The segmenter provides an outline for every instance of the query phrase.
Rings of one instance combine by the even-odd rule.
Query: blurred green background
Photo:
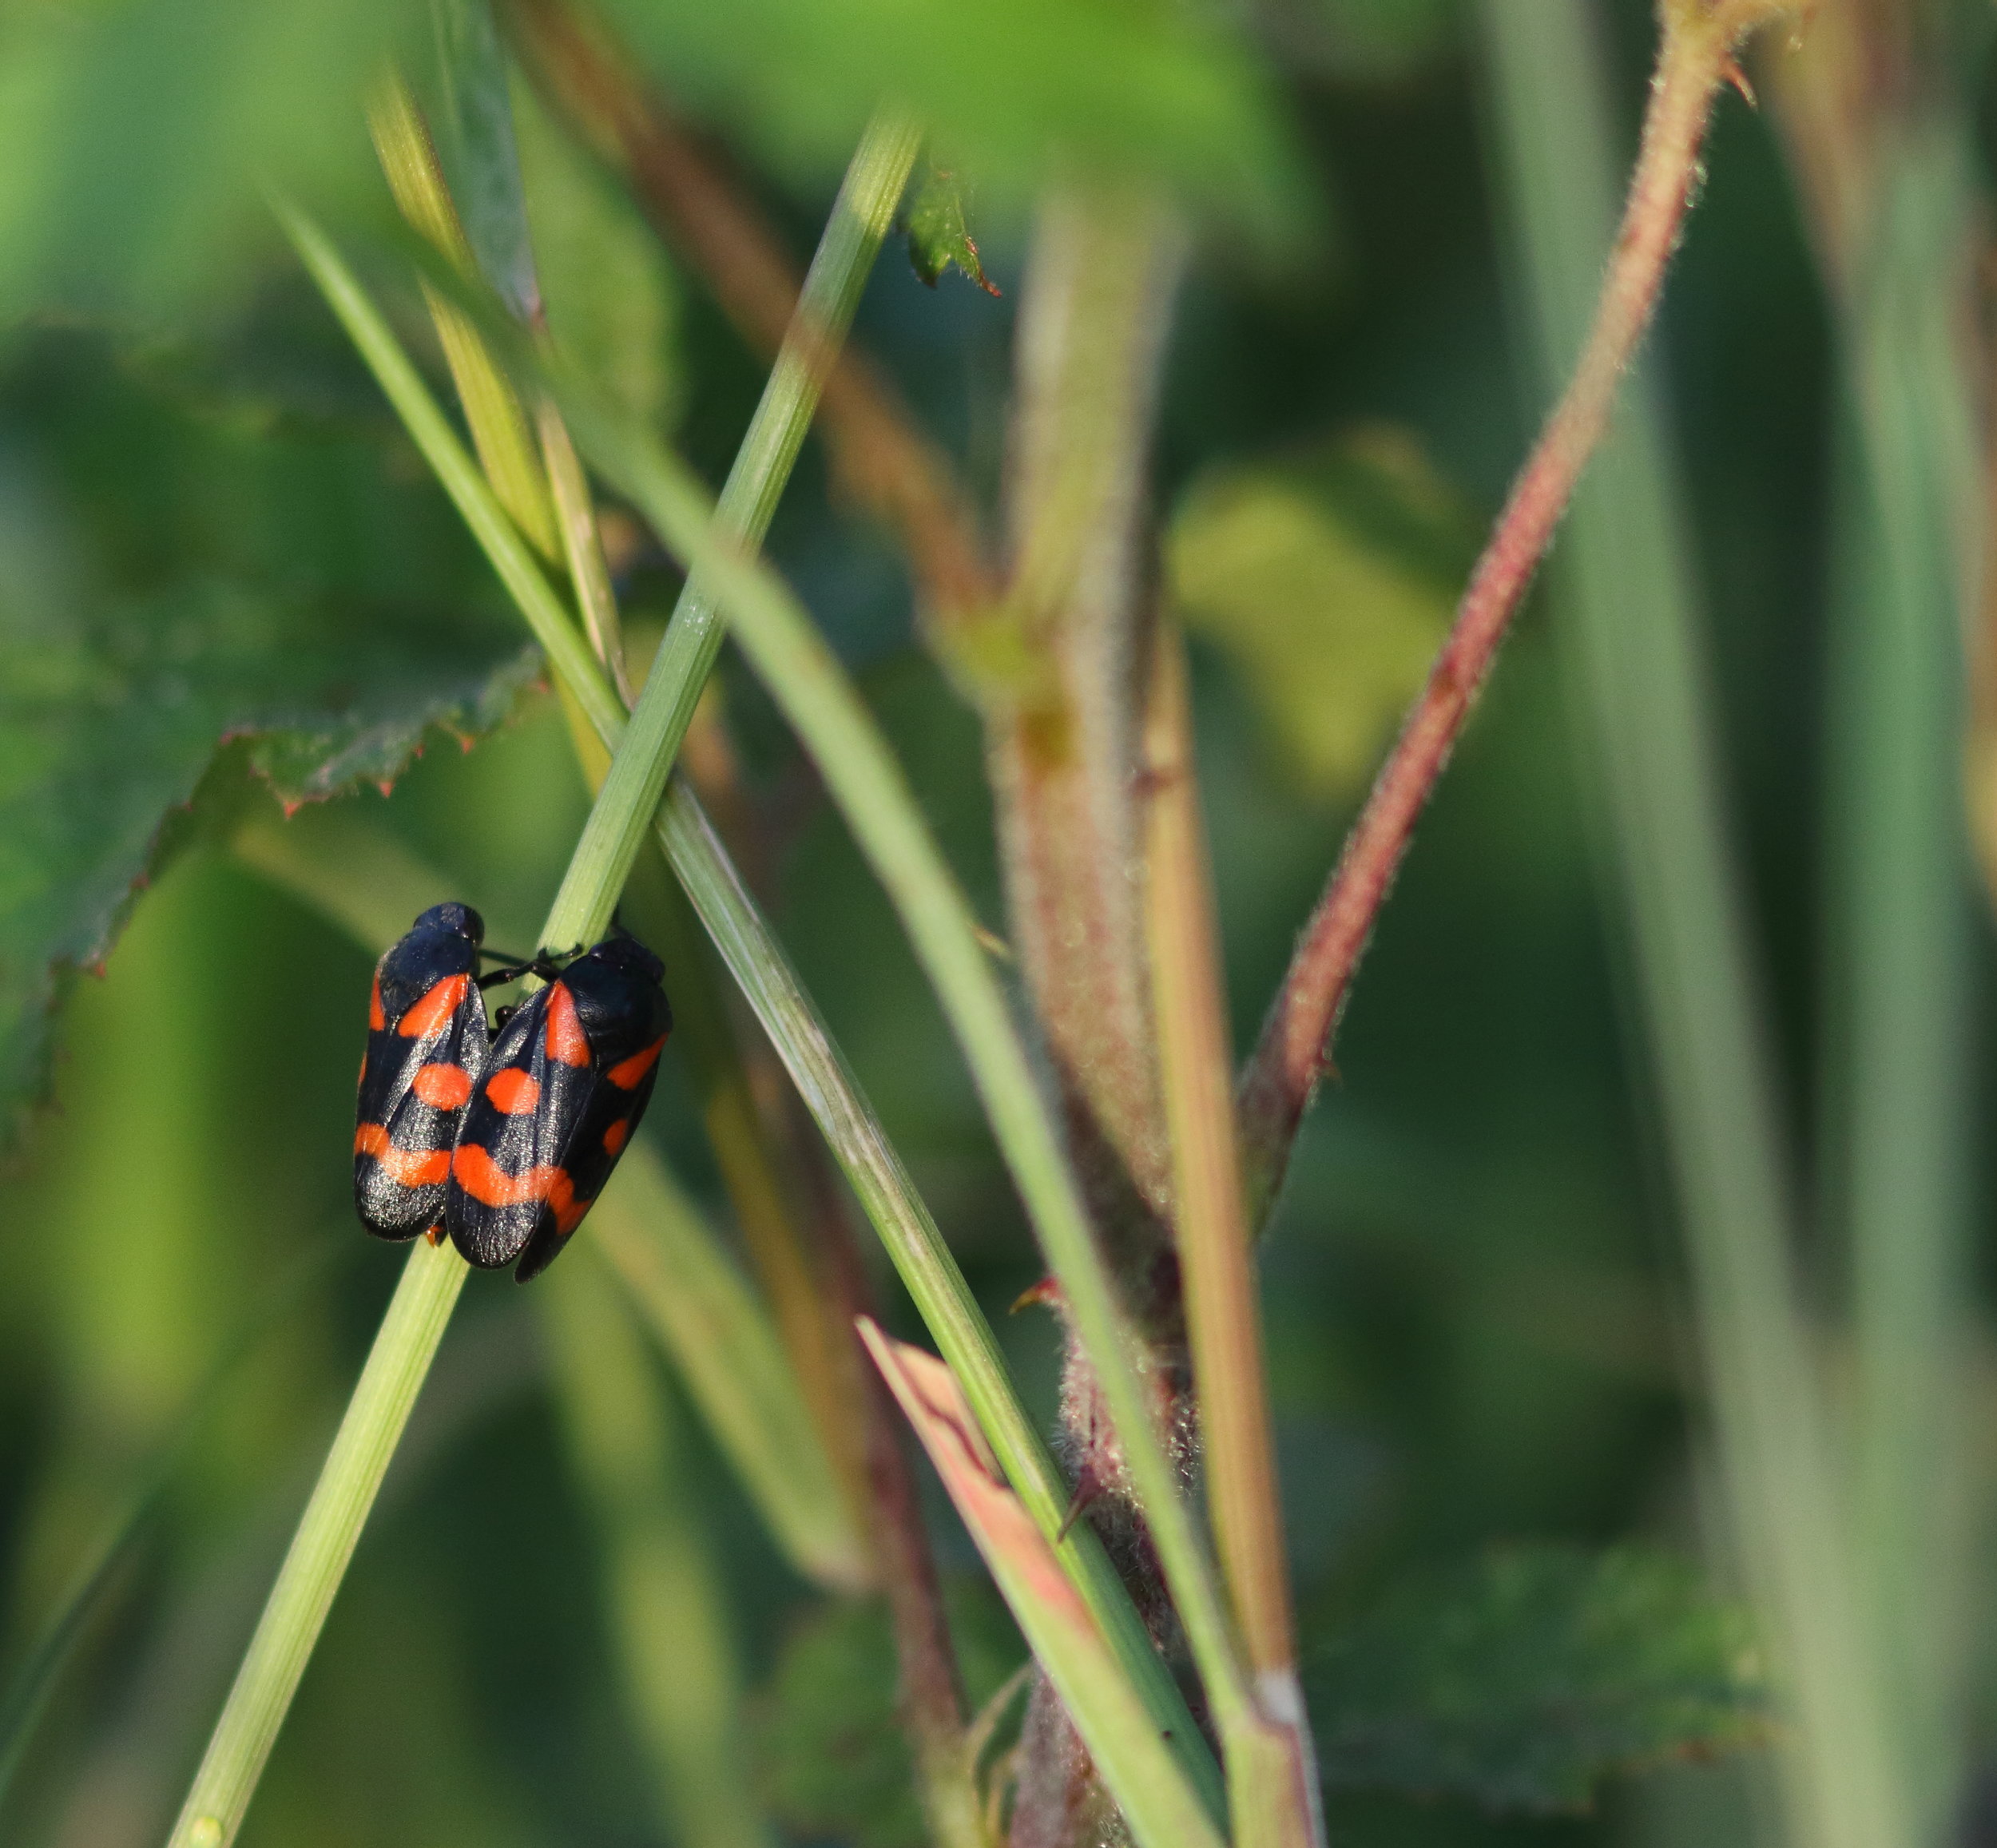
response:
[[[1374,1608],[1384,1588],[1500,1543],[1636,1541],[1710,1560],[1734,1584],[1709,1465],[1705,1390],[1661,1130],[1555,576],[1527,607],[1387,910],[1264,1255],[1275,1406],[1307,1648]],[[27,1661],[79,1576],[119,1533],[128,1543],[89,1604],[0,1815],[0,1838],[53,1848],[123,1848],[162,1838],[395,1275],[397,1255],[360,1234],[347,1200],[352,1072],[362,1042],[367,956],[234,857],[208,826],[147,887],[102,970],[66,992],[50,1106],[35,1113],[0,1187],[0,1582],[6,1661]],[[141,841],[200,783],[197,820],[311,793],[252,736],[206,758],[220,731],[381,696],[335,783],[394,773],[424,719],[450,708],[391,791],[339,801],[447,875],[499,940],[545,909],[586,811],[559,709],[543,690],[514,694],[520,645],[496,589],[312,295],[266,232],[219,213],[193,277],[73,288],[14,323],[0,348],[0,743],[10,993],[24,1009],[18,1060],[31,1066],[37,945],[88,962],[89,919],[51,928],[95,842]],[[1243,67],[1266,85],[1284,177],[1266,232],[1207,220],[1174,317],[1156,505],[1170,583],[1194,639],[1197,721],[1237,1040],[1246,1043],[1544,403],[1476,14],[1449,0],[1272,0],[1241,10]],[[602,1550],[551,1394],[535,1306],[504,1277],[474,1277],[246,1826],[257,1848],[637,1844],[669,1834],[641,1739],[620,1691]],[[1841,417],[1834,311],[1771,113],[1724,98],[1647,371],[1660,392],[1690,537],[1720,763],[1765,980],[1786,1154],[1807,1203],[1836,1192],[1826,1144],[1836,835],[1832,485]],[[1037,1273],[1028,1235],[953,1048],[891,915],[760,692],[729,663],[727,710],[779,845],[771,897],[779,930],[997,1322],[1033,1404],[1050,1415],[1056,1332],[1046,1316],[1002,1315]],[[982,915],[1002,922],[977,726],[911,636],[907,595],[891,551],[833,505],[809,450],[770,550],[860,677]],[[996,300],[951,276],[926,289],[892,250],[856,325],[982,492],[999,469],[1023,221],[1002,175],[982,244]],[[1463,1798],[1335,1797],[1334,1837],[1356,1843],[1697,1844],[1725,1848],[1768,1814],[1759,1759],[1677,1766],[1610,1786],[1591,1814],[1496,1817]],[[669,1461],[725,1588],[767,1760],[780,1663],[824,1601],[788,1574],[675,1383],[656,1381],[677,1440]],[[641,283],[635,387],[718,480],[761,384],[697,280],[660,259]],[[685,98],[729,144],[802,260],[830,201],[821,141],[736,116],[722,77]],[[1639,0],[1594,8],[1620,149],[1632,145],[1653,44]],[[669,1063],[646,1131],[726,1223],[685,1073]],[[988,1688],[1019,1652],[939,1503],[979,1679]],[[1950,17],[1962,50],[1938,105],[1975,162],[1990,104],[1981,15]],[[355,117],[308,167],[352,222],[380,227]],[[1979,918],[1953,1004],[1975,1045],[1955,1097],[1980,1121],[1988,931]],[[669,609],[675,581],[641,553],[622,587],[634,624]],[[1828,1231],[1804,1242],[1806,1297],[1844,1290],[1844,1258]],[[740,28],[780,46],[786,10],[765,6]],[[308,34],[284,50],[285,81],[312,69]],[[1981,1294],[1986,1210],[1963,1286]]]

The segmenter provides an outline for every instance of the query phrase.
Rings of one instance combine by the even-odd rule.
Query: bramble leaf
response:
[[[970,236],[967,225],[965,198],[967,188],[952,171],[929,166],[906,210],[905,221],[911,262],[919,280],[933,288],[944,272],[953,265],[985,292],[995,297],[1002,292],[986,276],[976,243]]]
[[[1757,1743],[1766,1731],[1765,1686],[1745,1614],[1716,1600],[1687,1562],[1633,1548],[1593,1553],[1562,1546],[1512,1549],[1405,1584],[1314,1662],[1308,1682],[1321,1771],[1327,1786],[1468,1798],[1494,1810],[1554,1811],[1585,1810],[1605,1778]]]
[[[290,805],[394,779],[433,726],[467,740],[502,720],[538,664],[495,608],[475,558],[380,426],[316,423],[233,396],[213,410],[185,391],[200,368],[133,363],[102,333],[71,329],[22,339],[0,373],[0,526],[11,565],[0,586],[0,1109],[9,1125],[46,1077],[50,1018],[72,973],[107,955],[136,890],[178,850],[250,799],[256,783]]]

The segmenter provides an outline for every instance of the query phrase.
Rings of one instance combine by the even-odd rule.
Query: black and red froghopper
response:
[[[354,1150],[354,1186],[359,1215],[369,1231],[386,1239],[407,1239],[443,1222],[451,1156],[466,1104],[486,1066],[490,1037],[477,977],[485,925],[475,910],[454,902],[427,909],[377,965],[370,1005],[368,1041],[360,1073]]]
[[[657,958],[637,940],[620,934],[596,945],[522,1004],[494,1039],[482,1076],[463,1116],[451,1164],[444,1219],[458,1251],[474,1266],[497,1269],[518,1260],[517,1280],[526,1283],[556,1256],[594,1203],[644,1112],[656,1081],[659,1056],[673,1022]]]

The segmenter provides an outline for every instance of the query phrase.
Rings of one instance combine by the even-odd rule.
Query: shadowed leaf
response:
[[[996,202],[1014,212],[1026,204],[1056,161],[1115,176],[1161,180],[1191,203],[1225,216],[1231,229],[1271,239],[1296,226],[1298,169],[1268,73],[1246,41],[1213,14],[1112,0],[744,0],[723,9],[682,0],[614,0],[618,25],[650,58],[669,89],[788,168],[804,174],[832,168],[884,93],[943,133]]]
[[[1744,1613],[1716,1600],[1689,1564],[1664,1556],[1620,1548],[1599,1555],[1552,1546],[1512,1549],[1404,1584],[1316,1661],[1309,1680],[1322,1773],[1328,1785],[1470,1798],[1495,1811],[1584,1810],[1606,1777],[1756,1743],[1765,1731],[1765,1688]]]
[[[1262,712],[1284,765],[1303,793],[1334,801],[1361,784],[1427,672],[1474,555],[1472,525],[1409,438],[1395,429],[1374,428],[1348,434],[1328,448],[1292,459],[1216,468],[1195,481],[1177,507],[1165,542],[1169,589],[1184,622],[1227,652]]]

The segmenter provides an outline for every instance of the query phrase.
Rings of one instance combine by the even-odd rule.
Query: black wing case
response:
[[[562,1167],[569,1181],[570,1198],[566,1212],[544,1218],[522,1255],[516,1279],[525,1283],[554,1260],[594,1203],[645,1112],[653,1089],[666,1029],[648,1017],[613,1036],[598,1052],[599,1033],[590,1032],[592,1052],[598,1054],[596,1082],[562,1152]],[[633,1043],[645,1031],[653,1031],[649,1042]]]
[[[443,1216],[451,1156],[464,1108],[485,1068],[488,1035],[484,1006],[474,980],[476,943],[459,938],[412,946],[406,938],[379,966],[371,1005],[369,1037],[360,1076],[355,1144],[354,1181],[357,1211],[367,1230],[383,1238],[403,1240],[436,1225]],[[415,997],[399,1007],[413,988]]]
[[[565,1148],[586,1114],[598,1080],[565,982],[558,979],[523,1002],[495,1040],[483,1081],[466,1108],[451,1161],[445,1217],[453,1242],[467,1262],[482,1268],[502,1268],[519,1257],[541,1227],[559,1224],[572,1212],[574,1188],[562,1163]]]

